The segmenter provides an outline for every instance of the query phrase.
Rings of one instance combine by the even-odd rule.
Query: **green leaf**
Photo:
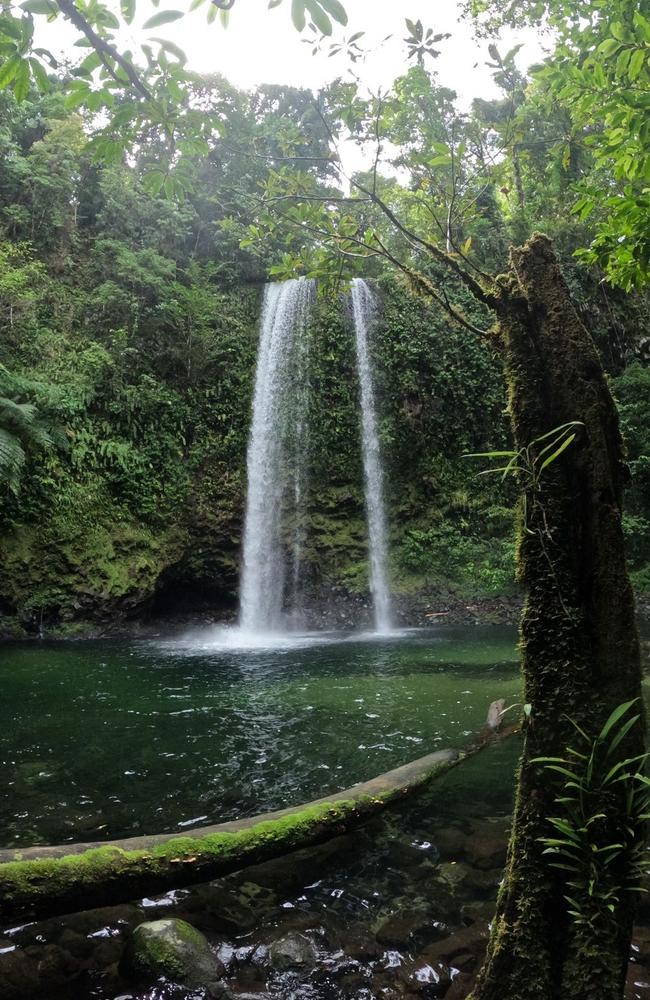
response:
[[[187,61],[187,57],[184,51],[178,46],[172,42],[164,38],[154,37],[152,41],[157,42],[161,47],[161,48],[175,56],[181,63],[185,63]]]
[[[34,79],[40,92],[45,93],[49,91],[50,87],[50,82],[46,71],[41,62],[37,59],[33,57],[30,57],[29,61]]]
[[[639,699],[635,698],[618,706],[610,715],[603,726],[599,735],[598,739],[604,741],[613,727],[638,700]]]
[[[154,196],[159,194],[165,180],[165,173],[161,170],[151,170],[144,174],[142,181],[142,185],[144,189],[149,195]]]
[[[637,10],[634,12],[633,19],[635,27],[639,30],[645,42],[650,43],[650,21]]]
[[[614,753],[618,746],[640,718],[639,713],[628,720],[625,724],[621,726],[618,732],[610,742],[607,751],[607,757]]]
[[[120,9],[123,17],[127,24],[131,24],[135,15],[136,8],[136,4],[135,0],[120,0]]]
[[[306,21],[305,4],[304,0],[292,0],[292,4],[291,15],[294,26],[298,32],[302,32],[305,27]]]
[[[65,107],[69,110],[73,110],[83,105],[91,92],[90,86],[86,82],[76,81],[68,88],[68,94],[65,99]]]
[[[630,59],[628,70],[628,78],[633,82],[637,80],[643,68],[646,54],[644,49],[636,49],[633,53]]]
[[[22,61],[20,57],[16,55],[11,57],[0,65],[0,89],[6,88],[14,79],[20,67]]]
[[[443,165],[447,166],[451,164],[451,157],[447,154],[441,154],[431,158],[427,160],[427,166],[433,167]]]
[[[305,0],[306,6],[312,17],[313,22],[321,33],[328,36],[332,34],[332,22],[320,5],[317,0]]]
[[[20,5],[22,10],[31,13],[41,15],[47,15],[58,14],[59,10],[56,4],[51,0],[28,0]]]
[[[336,21],[341,25],[346,26],[348,22],[347,14],[344,5],[337,0],[318,0],[322,8]]]
[[[14,96],[18,102],[22,102],[27,96],[29,91],[30,75],[30,70],[29,63],[25,60],[21,60],[17,71],[14,77],[13,86]]]
[[[78,68],[77,72],[82,75],[89,76],[98,68],[103,65],[102,59],[97,52],[93,51],[84,59]]]
[[[620,78],[626,75],[632,52],[632,50],[628,48],[624,48],[619,54],[616,61],[615,72],[616,76]]]
[[[619,50],[621,43],[613,38],[607,38],[599,45],[597,51],[608,57],[612,55]]]
[[[576,435],[577,434],[573,433],[561,443],[555,451],[545,459],[540,468],[540,473],[557,459],[572,443],[575,439]]]
[[[157,27],[161,25],[176,21],[184,16],[183,12],[171,10],[169,11],[161,11],[150,18],[143,24],[143,29],[149,29]]]
[[[569,421],[569,422],[559,425],[533,440],[532,444],[537,444],[543,441],[565,429],[584,426],[584,424],[580,421]]]
[[[461,456],[464,458],[511,458],[517,456],[518,452],[510,451],[490,451],[492,452],[478,453],[465,453]]]

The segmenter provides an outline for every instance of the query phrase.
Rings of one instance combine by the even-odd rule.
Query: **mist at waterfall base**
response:
[[[217,628],[194,638],[224,648],[261,648],[306,645],[346,639],[334,633],[302,631],[304,586],[302,557],[307,531],[310,401],[309,370],[309,322],[315,295],[315,281],[301,278],[265,286],[247,456],[247,490],[240,583],[240,612],[237,626]],[[363,279],[353,279],[350,295],[359,386],[361,443],[368,542],[369,586],[374,611],[374,631],[361,635],[388,638],[402,634],[393,630],[388,572],[388,536],[370,335],[377,307],[373,293]]]

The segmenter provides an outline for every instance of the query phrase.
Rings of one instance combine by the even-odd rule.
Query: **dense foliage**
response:
[[[230,133],[196,169],[196,198],[179,205],[146,192],[136,171],[124,165],[96,166],[84,146],[81,120],[55,94],[19,104],[5,94],[1,125],[8,152],[0,172],[2,356],[3,421],[21,413],[24,425],[8,427],[24,457],[6,472],[2,503],[3,555],[0,582],[4,611],[31,626],[87,617],[110,618],[119,610],[149,602],[156,591],[231,601],[236,587],[244,483],[243,474],[262,279],[281,249],[268,244],[265,258],[237,246],[251,219],[256,177],[267,169],[263,159],[252,164],[241,152],[242,139],[282,142],[293,115],[304,124],[310,113],[306,94],[271,88],[245,97],[221,83],[209,87],[209,100],[229,103]],[[396,571],[407,587],[418,583],[409,576],[447,577],[433,541],[447,509],[456,505],[460,513],[444,539],[447,547],[462,543],[457,532],[472,505],[469,470],[458,461],[462,450],[495,443],[501,433],[502,389],[489,355],[389,282],[377,347],[384,410],[382,430],[391,474],[391,494],[403,528],[396,535]],[[323,581],[365,588],[365,533],[362,514],[355,377],[349,319],[343,302],[320,306],[312,332],[312,406],[314,411],[311,555]],[[477,539],[465,541],[492,580],[493,570],[487,547]],[[465,558],[457,566],[470,578]]]
[[[281,225],[260,244],[249,236],[259,214],[258,185],[268,183],[274,165],[267,153],[301,145],[302,155],[321,155],[328,141],[308,93],[267,87],[247,96],[214,79],[201,83],[202,100],[227,111],[228,125],[208,156],[194,161],[193,197],[179,204],[146,190],[146,163],[97,165],[84,141],[83,121],[56,92],[19,103],[4,94],[0,122],[6,154],[0,168],[0,295],[2,352],[0,417],[4,446],[0,588],[5,616],[28,626],[114,616],[117,611],[209,600],[231,604],[235,598],[244,489],[244,463],[262,284],[268,271],[281,270],[287,256],[303,254],[301,234]],[[383,311],[374,339],[381,404],[381,435],[388,467],[395,585],[399,591],[453,592],[467,599],[512,591],[511,495],[461,457],[463,453],[502,445],[507,436],[498,363],[475,337],[377,271]],[[350,322],[344,302],[319,302],[311,334],[311,407],[314,412],[310,485],[311,527],[307,550],[314,586],[365,590],[366,571],[355,376]],[[646,515],[649,506],[647,421],[643,409],[647,370],[624,366],[640,349],[634,326],[643,320],[643,305],[594,287],[567,257],[572,282],[613,372],[630,441],[634,484],[628,526],[640,583],[647,586]],[[489,198],[471,225],[478,252],[493,260],[505,254],[509,228],[523,224]],[[454,94],[433,89],[419,66],[399,86],[417,89],[428,102],[446,101],[452,117]],[[522,155],[522,183],[534,199],[539,161]],[[331,185],[328,163],[316,158],[309,177],[316,185]],[[412,124],[392,114],[386,121],[397,139]],[[570,255],[572,234],[558,218],[556,233]],[[481,313],[466,295],[462,308],[480,322]]]
[[[87,120],[56,87],[18,102],[8,92],[1,96],[0,129],[6,154],[0,166],[0,341],[0,453],[2,476],[0,599],[6,618],[30,628],[90,619],[113,620],[117,612],[209,602],[234,603],[244,490],[244,462],[262,285],[269,274],[320,273],[319,253],[306,245],[302,209],[283,199],[287,189],[338,196],[330,129],[344,126],[359,137],[379,119],[399,169],[414,179],[409,190],[388,175],[374,179],[383,196],[415,232],[443,217],[442,239],[491,271],[505,264],[508,244],[541,224],[556,238],[575,295],[614,376],[630,443],[633,486],[627,524],[638,585],[647,588],[648,432],[643,400],[647,384],[640,331],[648,320],[645,302],[610,289],[571,257],[589,234],[589,220],[572,221],[568,213],[584,153],[567,160],[551,141],[564,125],[561,105],[549,116],[547,99],[517,71],[512,54],[497,53],[495,67],[504,101],[476,101],[471,115],[458,114],[453,92],[440,87],[421,59],[395,86],[395,99],[366,100],[339,82],[322,95],[317,108],[311,93],[272,86],[244,95],[217,78],[190,82],[194,98],[221,126],[185,164],[188,197],[171,201],[150,178],[167,140],[154,129],[132,158],[98,157],[86,140]],[[511,493],[461,456],[505,444],[504,391],[491,348],[441,310],[427,307],[373,261],[345,257],[343,274],[362,269],[378,283],[383,307],[373,341],[381,403],[381,434],[388,471],[395,589],[425,593],[432,606],[450,589],[464,600],[512,591]],[[314,417],[310,463],[310,533],[306,549],[314,588],[365,589],[367,576],[352,338],[345,301],[320,300],[311,332],[310,403]],[[413,249],[372,206],[363,206],[364,223],[407,258]],[[445,284],[464,319],[483,328],[487,318],[460,283]],[[352,215],[336,221],[354,237],[359,223]],[[487,185],[479,166],[495,162]]]

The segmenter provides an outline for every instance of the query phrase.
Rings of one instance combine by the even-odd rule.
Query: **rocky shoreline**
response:
[[[163,616],[147,609],[138,614],[112,616],[106,619],[53,622],[20,622],[13,618],[0,616],[0,640],[35,640],[120,638],[125,639],[172,637],[194,629],[235,625],[237,620],[236,609],[206,605],[194,611],[166,612]],[[482,598],[468,598],[452,592],[413,595],[394,595],[395,627],[425,627],[435,625],[481,624],[517,625],[522,604],[519,594]],[[306,604],[300,615],[295,618],[293,626],[297,631],[353,631],[373,628],[372,607],[370,596],[350,593],[341,588],[332,588],[325,594],[319,594]]]
[[[470,992],[484,955],[505,857],[511,805],[508,778],[514,768],[517,746],[505,743],[459,768],[416,801],[375,818],[357,830],[340,835],[317,848],[306,849],[207,883],[134,902],[6,929],[0,933],[0,993],[9,1000],[67,1000],[72,989],[78,1000],[119,996],[139,1000],[276,1000],[292,996],[296,1000],[464,1000]],[[650,910],[642,898],[625,991],[625,1000],[650,1000]],[[482,769],[494,754],[492,777]]]

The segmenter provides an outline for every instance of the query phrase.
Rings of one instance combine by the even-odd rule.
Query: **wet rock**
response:
[[[433,899],[409,896],[399,896],[393,899],[389,912],[381,911],[373,927],[377,941],[384,945],[406,948],[415,942],[423,940],[432,940],[449,934],[447,923],[450,899],[445,898],[445,894],[436,892]]]
[[[317,963],[317,952],[315,946],[311,940],[303,934],[296,932],[290,932],[272,943],[269,949],[269,962],[276,971],[284,971],[297,968],[311,968]]]
[[[438,876],[451,888],[453,893],[458,894],[471,893],[474,889],[480,893],[493,893],[499,885],[502,878],[502,872],[501,868],[486,870],[474,868],[462,862],[446,862],[438,867]]]
[[[474,970],[477,965],[477,956],[469,952],[461,952],[453,956],[453,967],[463,972],[468,972]]]
[[[400,871],[413,869],[421,866],[432,855],[436,858],[437,852],[432,845],[430,849],[426,850],[403,840],[395,840],[391,842],[388,850],[386,859],[389,864],[397,867]]]
[[[405,910],[390,915],[375,927],[376,940],[383,945],[391,945],[397,947],[407,947],[415,937],[427,931],[432,923],[430,915],[424,911]]]
[[[475,828],[471,835],[465,836],[463,843],[463,851],[464,855],[474,867],[482,869],[490,869],[504,866],[506,859],[507,842],[504,831],[494,824],[485,823]]]
[[[306,931],[310,930],[320,922],[320,915],[316,912],[294,908],[292,909],[284,909],[277,916],[276,922],[278,929],[278,934],[275,936],[282,936],[291,931]]]
[[[470,832],[458,826],[453,826],[436,831],[433,839],[440,852],[449,859],[462,859],[477,869],[492,869],[505,865],[508,833],[508,821],[502,818],[493,820],[473,821]]]
[[[487,923],[477,922],[454,933],[447,938],[431,944],[422,952],[418,959],[433,965],[437,962],[447,962],[454,966],[456,957],[469,954],[477,960],[482,960],[487,946],[489,932]]]
[[[53,944],[27,946],[22,954],[26,963],[30,964],[35,970],[40,989],[35,990],[37,996],[45,989],[50,992],[61,987],[67,987],[80,973],[81,969],[79,963],[75,962],[69,953]],[[16,952],[0,959],[4,971],[4,960],[22,953]],[[3,1000],[5,995],[2,993]]]
[[[62,933],[58,939],[59,946],[67,951],[76,958],[83,959],[92,954],[96,947],[96,943],[91,939],[76,932],[67,927]]]
[[[367,976],[361,971],[356,970],[343,975],[336,983],[345,996],[355,998],[366,995],[368,984]]]
[[[462,972],[454,977],[450,988],[445,996],[445,1000],[465,1000],[469,995],[474,984],[474,977],[468,973]]]
[[[443,863],[438,868],[438,875],[455,891],[462,887],[468,885],[471,877],[469,867],[461,862],[452,861]]]
[[[269,963],[269,948],[264,944],[259,944],[253,951],[250,957],[250,961],[253,965],[262,967]]]
[[[631,953],[631,959],[643,965],[650,965],[650,928],[643,926],[637,926],[634,931]]]
[[[649,1000],[650,996],[650,969],[641,965],[635,963],[631,963],[628,968],[626,983],[625,996],[626,1000]]]
[[[367,928],[362,925],[351,925],[342,936],[341,943],[347,955],[353,960],[362,962],[371,961],[378,958],[383,950],[378,943],[376,937],[369,932]]]
[[[495,902],[490,900],[471,900],[462,905],[461,914],[463,921],[467,924],[473,923],[479,921],[489,922],[493,919],[495,911]]]
[[[400,978],[420,997],[431,1000],[446,996],[451,983],[451,977],[449,968],[445,963],[439,962],[432,964],[425,962],[417,962],[405,968]]]
[[[232,989],[226,989],[221,1000],[273,1000],[270,994],[266,992],[237,992]]]
[[[462,855],[465,841],[465,833],[460,827],[454,826],[438,829],[431,837],[436,847],[441,854],[452,857]]]
[[[118,940],[114,939],[112,940],[103,940],[95,949],[88,963],[93,970],[100,969],[105,969],[112,965],[116,965],[119,961],[122,949],[122,943]]]
[[[0,956],[0,996],[5,1000],[23,1000],[27,997],[37,996],[39,989],[39,977],[36,969],[36,965],[29,960],[22,951],[18,949],[9,953],[5,953]]]
[[[236,950],[231,944],[224,942],[216,949],[216,957],[223,965],[226,971],[229,971],[236,960]]]
[[[206,938],[191,925],[182,920],[170,918],[140,924],[129,936],[120,964],[120,974],[135,981],[152,982],[162,976],[189,988],[203,987],[213,996],[220,996],[224,993],[220,981],[225,970],[212,951]]]
[[[503,876],[503,872],[501,868],[485,870],[473,868],[468,866],[468,877],[467,884],[472,890],[476,890],[481,893],[487,893],[492,896],[496,896],[496,891],[502,880]]]

